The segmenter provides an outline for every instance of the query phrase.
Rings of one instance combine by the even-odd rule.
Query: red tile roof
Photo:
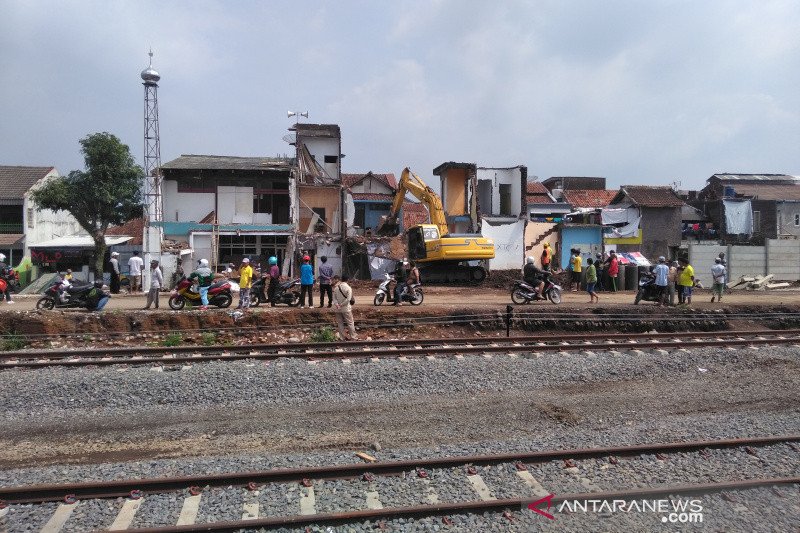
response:
[[[371,172],[371,171],[365,174],[342,174],[342,183],[344,187],[350,187],[364,180],[369,176],[373,177],[384,183],[391,188],[397,190],[397,181],[393,173],[377,174]]]
[[[38,181],[54,169],[53,167],[0,166],[0,198],[5,199],[22,199],[25,193]]]
[[[672,188],[668,186],[654,186],[624,185],[616,195],[615,200],[619,201],[626,195],[637,205],[643,207],[680,207],[684,205],[684,201],[680,199]]]
[[[563,198],[565,202],[569,204],[574,208],[602,208],[607,207],[619,191],[612,190],[572,189],[567,189],[563,191]]]
[[[429,215],[426,207],[420,203],[406,201],[403,204],[402,210],[403,218],[403,228],[406,230],[415,225],[420,224],[425,224],[429,223]]]
[[[109,227],[105,235],[127,236],[132,237],[132,240],[124,244],[129,245],[143,245],[143,238],[144,218],[136,218],[120,226]]]
[[[395,196],[390,194],[374,193],[352,193],[353,200],[360,201],[392,202]]]
[[[536,182],[528,181],[526,185],[526,199],[527,203],[553,203],[553,200],[545,186],[540,182]]]
[[[0,246],[11,246],[15,245],[23,240],[25,234],[0,234]]]

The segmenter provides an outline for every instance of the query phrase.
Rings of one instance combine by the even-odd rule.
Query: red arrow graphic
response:
[[[538,500],[528,504],[528,509],[533,511],[549,519],[554,520],[554,516],[547,512],[538,508],[539,505],[546,502],[548,512],[552,504],[552,499],[555,495],[550,493],[549,495]]]

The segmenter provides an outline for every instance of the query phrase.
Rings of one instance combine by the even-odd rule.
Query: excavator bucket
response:
[[[376,229],[375,233],[379,236],[396,236],[399,232],[399,226],[396,217],[382,216],[380,221]]]

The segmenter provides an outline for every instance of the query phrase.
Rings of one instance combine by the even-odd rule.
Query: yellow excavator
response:
[[[496,257],[493,240],[486,238],[479,234],[461,234],[449,233],[445,214],[440,197],[417,175],[405,168],[402,173],[389,215],[383,218],[377,229],[378,235],[397,235],[399,226],[397,221],[406,193],[410,193],[428,208],[431,223],[416,225],[406,230],[409,259],[416,262],[424,282],[480,282],[485,278],[487,273],[481,261]]]

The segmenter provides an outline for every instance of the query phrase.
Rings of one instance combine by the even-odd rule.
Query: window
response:
[[[272,213],[272,194],[254,193],[253,200],[253,213]]]
[[[761,229],[761,222],[760,211],[754,211],[752,212],[753,216],[753,231],[756,233],[760,233]]]
[[[796,226],[800,226],[800,214],[795,214],[794,217],[794,225]]]
[[[317,207],[311,209],[315,214],[319,215],[320,219],[315,226],[314,231],[317,232],[325,232],[325,224],[326,220],[325,216],[326,212],[325,208],[315,208]]]
[[[337,163],[338,161],[338,156],[337,156],[328,155],[324,156],[324,163]]]
[[[32,208],[28,208],[27,211],[27,227],[31,229],[34,228],[34,209]]]
[[[253,196],[253,213],[272,213],[272,222],[276,224],[282,224],[289,223],[289,201],[288,184],[273,184],[273,189],[255,189]]]

